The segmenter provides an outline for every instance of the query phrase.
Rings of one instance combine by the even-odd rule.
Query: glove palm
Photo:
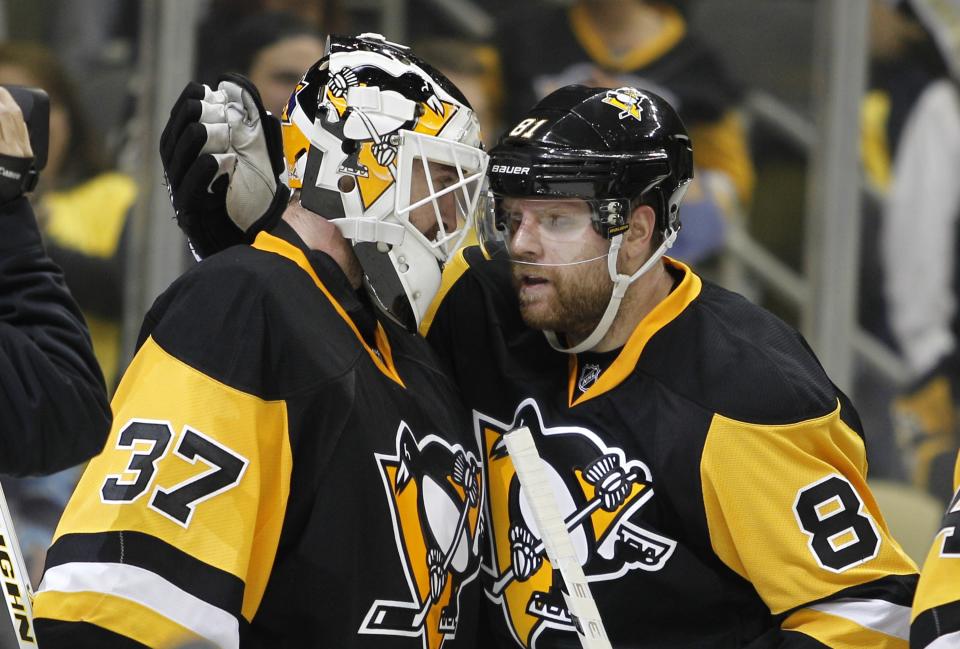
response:
[[[271,227],[282,214],[290,192],[279,179],[284,166],[279,121],[265,110],[258,92],[251,82],[240,75],[227,75],[219,84],[217,90],[192,82],[185,87],[174,107],[161,137],[160,153],[178,225],[185,232],[197,257],[202,258],[232,245],[251,242],[257,232]]]

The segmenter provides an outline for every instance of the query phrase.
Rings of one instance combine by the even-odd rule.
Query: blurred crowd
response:
[[[693,265],[703,275],[722,282],[732,230],[751,236],[800,273],[802,269],[802,236],[808,151],[781,130],[757,119],[750,97],[790,93],[798,79],[809,80],[811,62],[789,50],[794,40],[809,41],[795,26],[780,25],[786,40],[778,53],[784,79],[779,88],[764,87],[770,76],[765,61],[744,61],[743,48],[723,45],[722,25],[708,29],[711,10],[703,0],[548,0],[465,2],[410,0],[403,4],[403,41],[460,87],[479,115],[487,147],[537,99],[570,82],[602,87],[638,86],[658,93],[678,109],[693,139],[696,179],[685,200],[682,232],[670,254]],[[959,51],[954,51],[949,33],[960,25],[945,4],[910,0],[871,1],[868,87],[862,101],[862,255],[849,269],[859,273],[859,325],[903,362],[902,376],[885,376],[860,363],[853,398],[866,418],[873,479],[897,485],[875,491],[908,511],[910,531],[896,534],[909,549],[912,532],[920,536],[916,548],[927,548],[949,494],[957,445],[960,360],[957,350],[957,217],[960,213],[960,187],[950,179],[960,154]],[[71,3],[6,1],[6,41],[0,45],[0,83],[40,86],[51,95],[50,161],[32,198],[50,256],[64,269],[66,280],[84,312],[108,386],[113,390],[130,350],[123,349],[122,327],[132,219],[140,191],[135,170],[122,163],[138,135],[132,125],[141,85],[137,63],[145,21],[140,2],[89,0]],[[381,4],[341,0],[212,0],[203,3],[196,35],[194,79],[213,86],[225,72],[240,72],[254,81],[268,109],[279,114],[302,73],[323,54],[325,34],[385,31]],[[80,469],[74,469],[46,478],[3,480],[34,575]],[[799,312],[756,276],[753,296],[798,326]],[[810,2],[778,2],[809,20]]]

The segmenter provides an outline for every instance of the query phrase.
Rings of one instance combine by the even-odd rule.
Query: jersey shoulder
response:
[[[235,246],[205,260],[180,277],[156,301],[146,316],[140,336],[141,342],[149,335],[167,352],[215,379],[242,390],[267,398],[280,398],[287,392],[340,375],[354,362],[361,350],[359,343],[332,303],[296,264],[276,254],[245,246]],[[322,282],[339,280],[331,273],[315,268]]]
[[[798,422],[822,416],[835,410],[839,399],[847,401],[829,379],[822,366],[800,334],[773,314],[737,294],[704,281],[700,295],[678,316],[652,338],[641,359],[641,369],[656,376],[661,383],[686,398],[720,415],[740,421],[761,424],[782,424]]]

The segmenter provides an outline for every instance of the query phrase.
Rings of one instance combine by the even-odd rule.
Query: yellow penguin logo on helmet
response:
[[[620,110],[619,117],[621,120],[631,117],[639,121],[641,120],[642,108],[639,103],[642,96],[636,89],[628,87],[624,87],[607,91],[606,95],[601,101]]]

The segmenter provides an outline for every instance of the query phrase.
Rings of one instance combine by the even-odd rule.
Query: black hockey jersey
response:
[[[478,452],[456,392],[423,339],[375,318],[329,256],[306,249],[283,222],[270,234],[261,232],[253,247],[238,246],[205,260],[173,284],[157,301],[146,318],[140,347],[114,398],[115,423],[104,452],[89,464],[58,527],[35,603],[39,640],[44,649],[87,647],[174,646],[185,640],[203,639],[219,647],[359,647],[435,649],[474,646],[479,596],[479,530],[483,493]]]
[[[955,491],[943,518],[941,527],[924,562],[913,605],[910,640],[912,649],[943,649],[960,645],[960,457],[958,457],[953,482]]]
[[[447,357],[472,415],[489,485],[489,540],[483,573],[497,647],[579,647],[576,634],[502,438],[505,433],[522,425],[529,427],[551,475],[557,500],[614,648],[906,647],[916,568],[890,535],[865,481],[866,465],[861,425],[848,399],[833,386],[799,334],[738,295],[704,282],[680,262],[666,261],[678,285],[636,328],[625,346],[605,364],[581,366],[582,358],[552,351],[542,334],[523,325],[505,263],[486,261],[476,247],[466,249],[445,271],[444,295],[423,323],[431,343]]]

